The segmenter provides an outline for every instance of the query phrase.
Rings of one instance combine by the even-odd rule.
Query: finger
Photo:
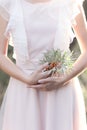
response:
[[[42,84],[43,82],[43,84],[46,83],[52,82],[58,79],[56,78],[58,77],[49,77],[45,79],[43,79],[37,80],[39,81],[37,82]]]
[[[70,82],[71,81],[68,81],[64,83],[63,86],[67,86]]]
[[[47,85],[32,85],[32,88],[43,91],[47,91],[47,88],[46,87]]]
[[[49,84],[43,84],[45,85],[41,85],[36,89],[43,91],[48,91],[49,90],[48,85]]]
[[[50,76],[51,76],[52,72],[52,71],[49,70],[49,71],[42,72],[41,74],[41,78],[46,78]]]
[[[52,86],[48,83],[45,85],[45,89],[43,86],[43,88],[39,88],[39,90],[44,91],[52,91],[56,89],[56,87]]]
[[[39,85],[32,85],[29,87],[34,88],[38,88],[36,89],[41,88],[44,86],[41,84],[37,84]]]
[[[42,91],[46,91],[48,90],[44,87],[40,87],[42,88],[37,88],[38,90]]]
[[[48,62],[40,66],[38,70],[36,71],[38,72],[42,72],[43,69],[48,66]]]

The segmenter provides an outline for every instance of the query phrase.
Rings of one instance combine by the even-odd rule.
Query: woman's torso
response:
[[[23,16],[22,19],[24,21],[21,21],[20,18],[16,20],[15,28],[14,29],[12,33],[14,44],[15,51],[17,59],[16,57],[17,66],[18,65],[23,69],[24,67],[24,70],[29,69],[36,69],[36,65],[37,67],[39,63],[39,61],[43,55],[44,52],[52,48],[58,48],[62,50],[68,50],[69,48],[70,41],[73,36],[72,33],[69,23],[68,19],[64,19],[66,18],[66,13],[63,11],[65,10],[63,6],[58,5],[58,7],[57,8],[55,4],[52,5],[52,1],[50,2],[39,3],[33,4],[24,0],[22,0],[21,5],[21,12]],[[24,43],[20,42],[24,40],[21,38],[26,39]],[[24,24],[24,30],[22,28]],[[26,36],[23,35],[23,32],[24,33]],[[25,33],[24,32],[22,31],[25,31]],[[23,25],[22,23],[23,22]],[[23,38],[24,37],[26,38]],[[18,41],[19,40],[21,41]],[[25,56],[26,55],[28,56]]]

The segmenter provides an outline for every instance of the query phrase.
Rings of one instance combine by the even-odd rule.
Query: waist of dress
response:
[[[40,66],[41,66],[39,62],[37,61],[27,61],[23,62],[17,61],[16,64],[20,69],[27,73],[30,73],[37,70],[37,68],[38,70]]]

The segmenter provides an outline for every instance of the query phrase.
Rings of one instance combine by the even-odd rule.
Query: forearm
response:
[[[78,75],[87,68],[87,24],[84,13],[83,9],[80,5],[79,7],[80,11],[79,15],[77,15],[76,19],[75,17],[76,25],[72,25],[72,27],[74,31],[79,45],[81,52],[81,54],[77,60],[74,64],[70,73],[69,72],[65,79],[65,81],[67,81]]]
[[[80,73],[86,69],[87,65],[87,52],[84,52],[84,53],[79,56],[79,57],[73,65],[72,69],[67,73],[64,79],[64,82],[66,82],[70,80],[76,76],[80,75]]]
[[[4,71],[6,73],[12,77],[14,77],[14,78],[26,83],[27,83],[28,78],[29,78],[27,74],[25,73],[16,65],[6,56],[2,54],[0,54],[0,69]]]

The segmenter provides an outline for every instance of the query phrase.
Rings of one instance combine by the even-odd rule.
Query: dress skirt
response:
[[[0,130],[86,130],[85,125],[86,125],[85,118],[85,113],[84,102],[81,88],[79,82],[77,78],[75,78],[66,86],[57,90],[49,91],[43,91],[31,88],[27,88],[27,85],[13,78],[11,78],[2,103],[0,114]]]

